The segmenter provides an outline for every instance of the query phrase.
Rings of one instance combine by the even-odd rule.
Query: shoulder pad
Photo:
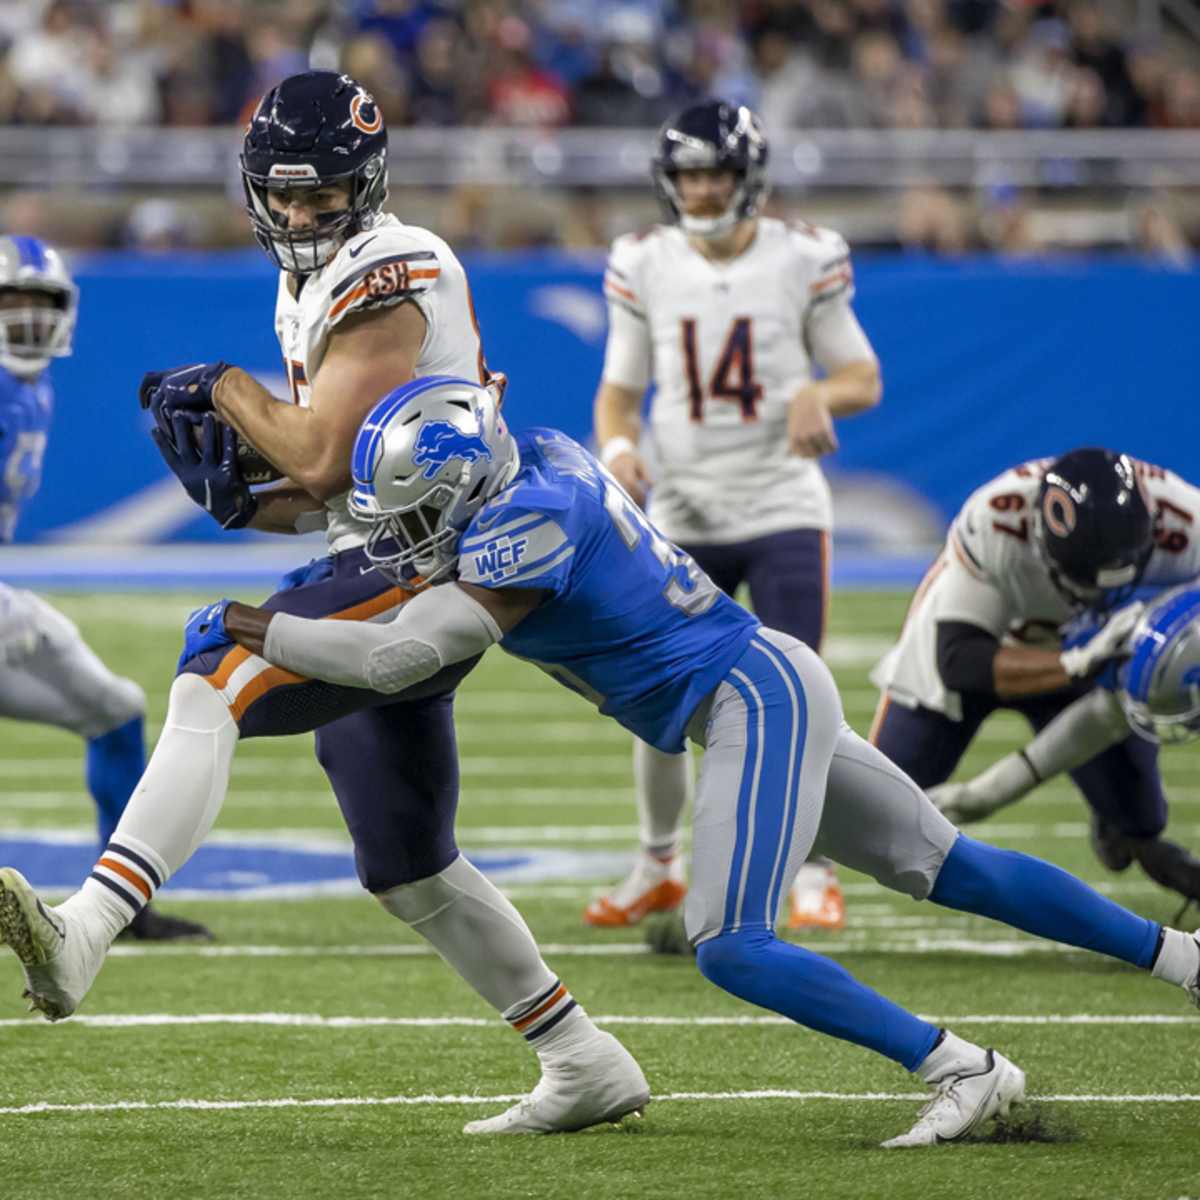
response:
[[[647,244],[644,234],[625,234],[614,240],[610,253],[604,277],[604,292],[608,302],[627,309],[640,317],[645,317],[644,301],[641,295],[640,270]]]
[[[336,325],[348,312],[395,304],[430,291],[436,284],[442,272],[437,239],[423,230],[402,226],[384,226],[378,229],[363,231],[347,241],[327,267],[324,276],[330,289],[329,326]]]
[[[792,223],[789,228],[792,244],[807,268],[809,276],[808,292],[811,304],[824,303],[837,297],[853,298],[853,273],[849,247],[843,236],[830,228],[815,226],[802,221]]]

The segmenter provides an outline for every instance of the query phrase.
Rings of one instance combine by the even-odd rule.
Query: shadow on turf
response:
[[[982,1132],[968,1136],[954,1145],[980,1145],[1049,1144],[1065,1144],[1080,1141],[1082,1136],[1078,1128],[1066,1117],[1039,1103],[1024,1103],[1005,1118],[997,1118]],[[873,1142],[863,1142],[864,1148],[876,1148],[878,1144]]]

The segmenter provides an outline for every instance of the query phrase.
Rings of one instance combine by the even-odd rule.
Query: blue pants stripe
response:
[[[789,682],[789,693],[795,707],[794,735],[791,745],[786,805],[780,839],[780,847],[769,899],[768,921],[772,923],[778,910],[786,870],[787,850],[797,813],[804,748],[807,735],[807,706],[804,688],[797,671],[784,653],[765,640],[755,639],[751,644],[766,653]]]

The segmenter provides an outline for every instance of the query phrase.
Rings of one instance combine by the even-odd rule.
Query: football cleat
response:
[[[30,1011],[40,1011],[53,1022],[71,1015],[84,998],[103,962],[106,948],[102,941],[91,939],[78,919],[68,920],[59,912],[42,904],[24,877],[14,869],[4,867],[0,872],[0,943],[9,945],[21,963],[27,984],[22,996],[30,1001]]]
[[[961,1140],[992,1117],[1007,1116],[1012,1105],[1023,1101],[1025,1096],[1025,1076],[1023,1071],[1003,1056],[990,1049],[986,1051],[986,1065],[982,1071],[951,1073],[934,1082],[935,1093],[921,1111],[917,1121],[909,1131],[882,1143],[883,1148],[905,1148],[929,1146]]]
[[[583,915],[585,923],[597,927],[626,927],[638,924],[650,913],[673,911],[683,902],[687,889],[684,879],[682,857],[678,854],[664,861],[642,851],[629,875],[610,893],[596,898],[586,908]]]
[[[650,1098],[649,1086],[641,1069],[630,1053],[610,1033],[599,1032],[558,1061],[543,1064],[543,1076],[530,1095],[499,1115],[467,1123],[462,1132],[469,1134],[507,1134],[573,1132],[606,1122],[615,1123],[631,1113],[641,1115]]]
[[[118,936],[117,940],[157,941],[215,941],[214,934],[200,923],[160,913],[150,905],[145,905]]]
[[[789,894],[789,911],[787,926],[791,930],[804,929],[841,930],[845,924],[845,901],[835,869],[830,865],[818,862],[809,862],[801,865]]]
[[[1196,969],[1187,982],[1183,985],[1189,997],[1196,1006],[1200,1008],[1200,931],[1193,935],[1193,940],[1196,946]]]

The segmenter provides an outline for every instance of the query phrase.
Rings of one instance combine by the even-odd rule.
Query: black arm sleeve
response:
[[[937,625],[937,665],[940,677],[947,688],[957,692],[995,693],[993,663],[1000,646],[999,640],[985,629],[967,622],[957,621],[940,621]]]

